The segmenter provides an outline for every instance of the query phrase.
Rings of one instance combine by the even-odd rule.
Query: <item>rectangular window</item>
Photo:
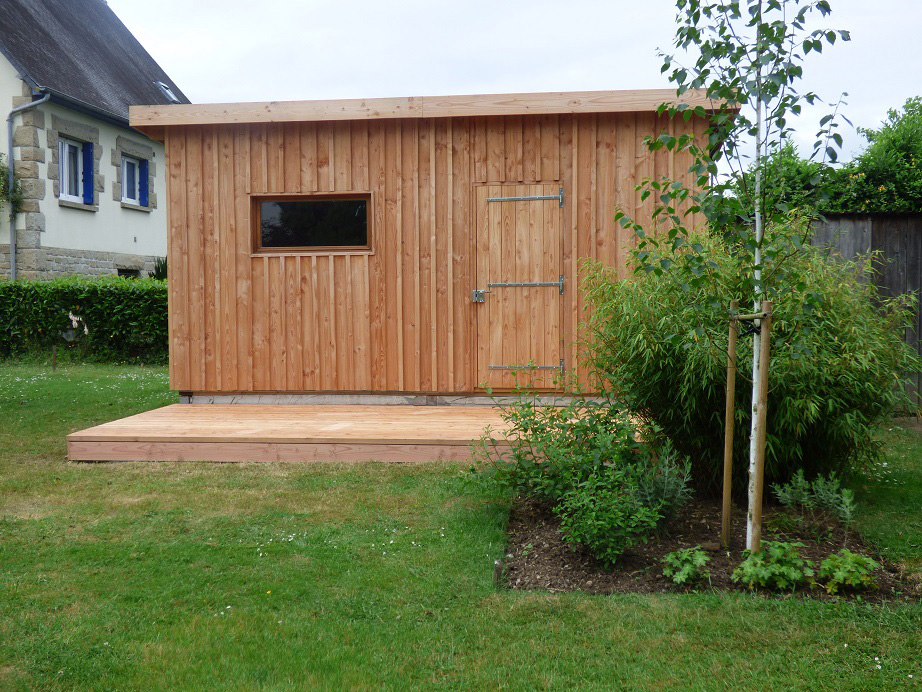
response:
[[[258,250],[370,250],[368,222],[369,195],[318,195],[307,197],[265,198],[255,200],[255,210],[258,222]]]
[[[122,201],[130,204],[140,205],[140,190],[139,161],[133,157],[122,156]]]
[[[59,141],[59,199],[80,203],[84,203],[84,159],[83,148],[86,144],[62,138]]]

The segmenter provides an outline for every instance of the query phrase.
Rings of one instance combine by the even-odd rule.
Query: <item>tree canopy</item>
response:
[[[851,161],[837,168],[802,157],[789,139],[768,158],[763,172],[772,182],[769,191],[772,205],[780,204],[810,213],[847,213],[922,212],[922,97],[914,97],[907,100],[901,109],[890,109],[886,120],[876,129],[858,128],[868,143],[865,150]],[[754,172],[752,168],[734,182],[734,191],[738,200],[745,200],[754,182]]]

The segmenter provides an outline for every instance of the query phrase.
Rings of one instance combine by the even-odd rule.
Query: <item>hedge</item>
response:
[[[106,362],[127,362],[166,363],[168,356],[167,281],[106,277],[101,279],[68,278],[45,281],[0,281],[0,357],[14,357],[37,352],[48,352],[54,344],[60,350],[69,351],[75,359]]]

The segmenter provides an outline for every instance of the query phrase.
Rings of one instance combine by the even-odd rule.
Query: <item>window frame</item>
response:
[[[251,240],[252,254],[261,256],[270,255],[372,255],[374,246],[373,207],[374,200],[372,192],[362,191],[352,191],[350,192],[322,193],[299,193],[256,195],[251,195]],[[366,245],[361,245],[269,247],[262,247],[261,218],[261,204],[277,202],[300,202],[322,201],[366,201]]]
[[[141,206],[141,163],[138,157],[122,154],[121,157],[121,202],[137,206]],[[137,196],[133,198],[126,195],[127,187],[127,165],[129,162],[134,165],[135,171],[135,183],[133,192]]]
[[[59,173],[59,200],[80,204],[84,204],[84,189],[85,183],[83,153],[84,142],[67,137],[59,136],[59,149],[58,153]],[[69,145],[76,148],[77,170],[77,192],[69,191],[69,182],[67,160],[67,153]]]

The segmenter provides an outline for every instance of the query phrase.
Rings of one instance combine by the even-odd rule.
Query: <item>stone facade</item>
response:
[[[82,123],[70,121],[53,114],[51,119],[52,123],[46,134],[47,140],[47,146],[51,153],[51,159],[47,169],[47,177],[53,187],[53,196],[58,198],[60,194],[59,167],[59,138],[62,136],[83,142],[89,142],[93,144],[94,171],[94,196],[93,205],[87,205],[59,200],[59,204],[96,211],[100,200],[100,194],[105,188],[105,179],[100,170],[102,151],[100,144],[99,129]]]
[[[76,275],[89,277],[118,275],[120,270],[131,272],[139,272],[140,277],[146,277],[153,269],[156,256],[147,256],[48,247],[40,248],[20,249],[17,255],[17,273],[21,279],[50,279]],[[8,275],[10,270],[9,245],[0,245],[0,275]],[[20,241],[24,238],[21,230],[19,234]]]
[[[16,221],[17,257],[17,277],[24,279],[50,279],[65,276],[98,276],[137,272],[141,276],[147,276],[157,258],[166,253],[151,254],[151,242],[140,238],[152,228],[165,239],[166,230],[162,220],[152,222],[153,211],[157,209],[156,179],[161,170],[162,150],[155,150],[154,143],[127,129],[121,134],[111,126],[77,114],[71,119],[69,111],[42,105],[17,115],[13,132],[14,172],[23,195]],[[60,199],[59,162],[59,137],[93,143],[93,177],[94,199],[91,205]],[[148,168],[148,206],[142,207],[121,202],[121,159],[123,155],[146,160]],[[5,236],[0,243],[0,277],[10,276],[10,247]],[[11,98],[13,108],[33,101],[29,86],[21,81],[21,93]],[[58,247],[72,238],[76,245],[94,237],[96,246],[93,250]],[[104,221],[109,235],[101,237],[94,229]],[[107,183],[111,184],[111,199],[106,198]],[[114,251],[106,251],[111,236]],[[141,252],[131,253],[132,244]],[[147,225],[137,223],[143,217]],[[163,219],[162,210],[156,214]]]
[[[115,169],[115,179],[112,186],[113,201],[122,202],[122,155],[146,160],[148,164],[148,207],[144,208],[131,205],[122,204],[136,209],[149,211],[157,208],[157,199],[154,191],[154,183],[156,172],[156,165],[153,148],[119,135],[116,139],[116,147],[112,149],[111,162]]]
[[[13,130],[13,146],[20,149],[20,160],[13,160],[14,172],[22,194],[21,217],[22,226],[17,233],[17,269],[23,267],[27,264],[36,268],[42,264],[41,249],[41,233],[45,227],[45,219],[40,209],[46,194],[46,186],[39,174],[39,163],[45,162],[45,150],[40,147],[39,134],[45,127],[45,113],[38,109],[32,109],[21,114],[18,125]],[[23,81],[21,95],[13,98],[13,108],[32,101],[30,87]],[[0,270],[9,276],[9,246],[7,245],[0,260]]]

